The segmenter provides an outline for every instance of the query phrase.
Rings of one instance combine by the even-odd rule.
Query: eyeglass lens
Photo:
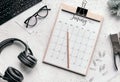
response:
[[[32,27],[36,25],[38,20],[37,17],[40,18],[38,19],[45,18],[48,14],[48,10],[51,10],[46,7],[48,6],[44,6],[40,9],[33,15],[27,19],[26,19],[24,23],[26,24],[26,27],[31,26],[32,26]]]

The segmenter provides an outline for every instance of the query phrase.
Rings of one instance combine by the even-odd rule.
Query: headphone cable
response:
[[[3,76],[1,72],[0,74],[0,78],[3,78]]]

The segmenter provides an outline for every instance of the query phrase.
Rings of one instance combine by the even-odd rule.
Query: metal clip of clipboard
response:
[[[87,2],[88,1],[84,0],[82,2],[82,7],[77,7],[77,8],[74,12],[72,11],[71,13],[71,8],[69,12],[69,10],[62,9],[62,11],[63,11],[76,15],[84,17],[86,17],[88,12],[88,9],[85,9],[85,7],[87,3]],[[88,18],[88,17],[87,16],[87,18]]]
[[[87,3],[87,2],[88,1],[84,0],[82,2],[82,7],[77,7],[76,14],[82,16],[86,16],[88,11],[88,9],[85,9],[85,7]]]

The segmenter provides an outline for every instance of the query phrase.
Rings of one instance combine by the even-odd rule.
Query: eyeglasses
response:
[[[48,15],[48,11],[52,9],[48,9],[46,4],[45,6],[44,6],[41,8],[34,14],[25,20],[24,23],[26,24],[26,28],[30,27],[28,26],[32,27],[36,25],[38,20],[37,17],[40,19],[44,18]]]

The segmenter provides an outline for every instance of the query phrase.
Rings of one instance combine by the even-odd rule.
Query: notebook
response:
[[[86,9],[79,7],[75,7],[65,4],[62,3],[59,10],[52,29],[50,37],[48,43],[43,59],[43,63],[44,63],[61,68],[78,74],[85,75],[83,76],[87,75],[88,70],[94,53],[95,48],[100,32],[103,19],[103,17],[99,15],[93,13]]]

